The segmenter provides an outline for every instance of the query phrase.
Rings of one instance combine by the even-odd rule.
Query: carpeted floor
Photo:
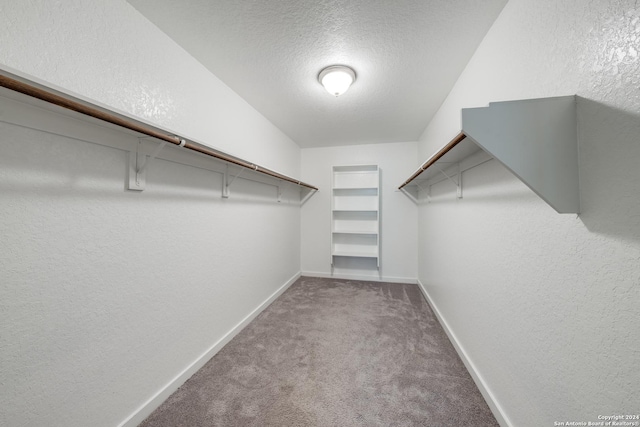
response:
[[[342,426],[494,426],[498,425],[434,315],[416,285],[337,280],[302,277],[252,322],[142,423],[143,427],[176,426]]]

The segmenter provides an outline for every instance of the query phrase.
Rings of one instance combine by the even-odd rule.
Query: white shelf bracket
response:
[[[462,179],[463,179],[461,164],[459,163],[456,165],[458,166],[457,179],[458,184],[457,187],[457,198],[462,200],[463,196],[463,183]]]
[[[431,201],[431,185],[427,185],[427,187],[425,188],[421,186],[419,182],[416,182],[416,186],[417,186],[420,192],[424,192],[426,201],[426,203],[430,203]],[[419,204],[419,199],[415,199],[417,204]]]
[[[225,171],[223,175],[222,190],[222,198],[228,198],[229,196],[229,167],[227,163]]]
[[[305,204],[318,190],[312,189],[308,189],[307,194],[301,199],[300,204],[301,206]],[[304,191],[306,191],[302,188],[301,187],[301,192]]]
[[[140,164],[136,173],[141,174],[145,173],[148,166],[159,154],[166,145],[168,141],[162,141],[149,157],[143,155],[142,164]],[[141,140],[143,138],[139,138],[138,148],[140,148]]]
[[[138,140],[135,151],[130,151],[129,153],[128,176],[127,189],[134,191],[143,191],[146,187],[146,175],[145,171],[139,172],[140,166],[143,162],[144,155],[142,152],[142,141]]]
[[[419,204],[419,202],[417,198],[415,197],[410,193],[404,188],[404,187],[399,190],[403,193],[413,201],[414,203]]]
[[[277,188],[277,202],[280,203],[281,203],[282,199],[282,189],[280,185],[278,185]]]
[[[147,156],[144,151],[144,139],[152,139],[150,138],[138,138],[138,141],[136,145],[136,151],[131,151],[129,154],[129,160],[128,183],[127,190],[142,191],[146,188],[146,172],[149,165],[158,155],[162,149],[166,146],[167,141],[162,141],[150,156]]]
[[[229,166],[227,163],[226,167],[225,172],[223,175],[222,196],[224,198],[229,198],[230,192],[230,188],[231,184],[235,181],[235,179],[239,177],[243,170],[244,169],[239,169],[238,173],[229,180]]]
[[[460,165],[460,163],[457,163],[458,170],[457,171],[455,180],[445,172],[444,171],[439,165],[435,164],[434,165],[447,179],[455,185],[457,190],[456,194],[458,199],[462,198],[462,178],[461,180],[462,175]]]

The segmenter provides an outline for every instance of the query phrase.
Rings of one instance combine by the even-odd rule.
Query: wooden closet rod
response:
[[[422,172],[432,165],[442,157],[446,154],[459,143],[466,138],[465,134],[461,132],[452,140],[440,150],[427,160],[412,176],[401,185],[398,189],[402,189],[403,187],[407,185],[420,175]]]
[[[67,95],[63,96],[37,86],[0,74],[0,86],[56,105],[130,130],[168,142],[215,158],[236,165],[317,191],[318,188],[295,179],[250,162],[231,156],[211,148],[195,143],[189,142],[182,138],[164,133],[143,125],[106,112],[85,102],[81,102]]]

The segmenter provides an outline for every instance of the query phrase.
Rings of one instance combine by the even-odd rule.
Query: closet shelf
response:
[[[378,258],[378,254],[376,253],[349,251],[333,251],[333,256],[349,257],[370,258]]]
[[[367,213],[369,212],[376,213],[379,211],[375,209],[333,209],[332,212],[358,212]]]
[[[462,131],[431,157],[398,188],[417,202],[420,198],[420,192],[434,184],[436,176],[451,180],[458,188],[458,197],[462,197],[462,172],[492,157],[503,165],[555,210],[559,213],[580,213],[578,172],[578,152],[575,96],[558,97],[490,103],[488,107],[462,109]]]
[[[376,187],[334,187],[333,190],[378,190],[378,188]]]
[[[350,231],[346,230],[335,230],[331,232],[334,234],[346,234],[367,235],[373,235],[371,236],[379,235],[377,231],[357,230]]]
[[[333,270],[335,258],[342,257],[375,258],[378,270],[380,268],[379,249],[380,220],[379,216],[380,202],[380,168],[376,165],[349,165],[347,166],[334,166],[332,172],[332,190],[331,264]]]
[[[0,86],[46,102],[117,126],[144,135],[157,139],[161,142],[158,152],[167,142],[191,151],[199,153],[242,169],[248,169],[260,174],[266,175],[276,179],[294,184],[308,191],[304,201],[311,195],[318,191],[317,187],[235,156],[223,152],[208,146],[168,132],[159,128],[142,122],[122,114],[70,95],[0,69]],[[140,174],[147,163],[147,158],[141,162],[142,166],[135,171]]]

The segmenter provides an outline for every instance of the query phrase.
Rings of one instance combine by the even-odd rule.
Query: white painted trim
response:
[[[395,283],[412,284],[416,284],[416,278],[397,277],[385,276],[378,276],[356,275],[337,273],[333,274],[329,273],[315,272],[303,271],[302,276],[310,277],[327,278],[331,278],[349,280],[374,281],[379,282],[388,282]]]
[[[257,316],[294,283],[302,274],[298,272],[234,327],[167,384],[148,400],[137,409],[118,426],[121,427],[133,427],[137,426],[141,423],[174,392],[226,345],[235,336],[242,330]]]
[[[421,281],[417,278],[417,283],[426,300],[431,307],[437,318],[462,361],[466,367],[493,414],[501,427],[514,427],[510,421],[499,402],[486,383],[484,379],[445,319],[432,299]]]

